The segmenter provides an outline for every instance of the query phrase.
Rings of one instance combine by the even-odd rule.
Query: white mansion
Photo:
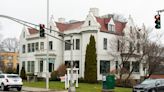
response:
[[[102,73],[108,72],[105,70],[109,69],[118,68],[118,65],[120,60],[113,60],[113,58],[110,54],[110,49],[114,49],[109,47],[112,38],[116,36],[122,32],[124,32],[125,35],[129,32],[130,28],[136,27],[135,26],[131,17],[128,18],[127,22],[123,22],[116,20],[114,20],[114,18],[110,16],[99,16],[99,12],[97,8],[91,8],[88,15],[87,15],[85,20],[83,21],[77,21],[73,20],[69,22],[65,22],[65,18],[61,18],[56,22],[52,17],[50,20],[49,27],[54,30],[64,33],[65,35],[61,36],[59,33],[52,31],[48,31],[47,33],[58,38],[62,39],[66,41],[71,41],[71,37],[70,34],[72,35],[73,51],[73,59],[75,67],[79,68],[79,77],[84,77],[86,47],[89,42],[90,35],[94,35],[96,41],[97,63],[97,76],[98,80],[102,80]],[[48,37],[49,51],[48,50],[49,61],[48,68],[49,72],[51,72],[57,69],[61,64],[65,64],[70,65],[71,47],[63,42],[59,40],[49,36],[47,36],[40,38],[38,29],[36,29],[24,27],[20,36],[20,68],[25,67],[26,72],[29,73],[33,73],[38,76],[41,77],[45,77],[46,68],[47,44],[47,39],[46,37]],[[144,72],[142,63],[141,63],[133,74],[135,78],[136,79],[140,79],[141,76],[144,76]],[[144,25],[142,29],[140,30],[144,30]],[[131,63],[130,65],[132,65],[132,61]]]

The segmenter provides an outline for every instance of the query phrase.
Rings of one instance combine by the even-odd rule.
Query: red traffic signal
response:
[[[156,29],[160,29],[161,28],[160,19],[160,15],[158,14],[159,15],[155,15],[155,25],[156,23],[155,27]]]
[[[40,37],[45,37],[45,25],[43,24],[38,25],[40,26]]]

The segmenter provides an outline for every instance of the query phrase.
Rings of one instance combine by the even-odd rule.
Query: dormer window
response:
[[[108,23],[108,31],[115,31],[115,24],[112,18],[111,18],[109,22]]]
[[[108,24],[108,30],[111,31],[115,31],[115,26],[110,24]]]

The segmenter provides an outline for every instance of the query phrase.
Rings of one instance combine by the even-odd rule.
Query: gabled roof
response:
[[[104,32],[108,32],[108,27],[107,29],[108,25],[108,24],[111,19],[112,18],[104,18],[96,17],[97,22],[101,25],[100,31]],[[126,23],[124,22],[114,21],[115,25],[116,34],[117,33],[121,33],[125,27]]]
[[[57,27],[61,32],[73,29],[79,28],[84,22],[85,21],[77,21],[79,22],[69,23],[63,23],[55,22]]]
[[[29,34],[32,35],[30,34],[35,34],[39,32],[37,29],[32,28],[28,28]]]
[[[55,22],[57,27],[59,30],[59,31],[63,32],[69,30],[80,28],[82,24],[83,26],[84,22],[85,21],[76,21],[78,22],[68,23],[63,23]],[[107,29],[108,25],[108,24],[111,19],[112,18],[105,18],[95,17],[97,21],[101,26],[100,31],[103,32],[109,32],[108,27]],[[124,22],[114,21],[115,25],[116,34],[117,33],[122,33],[122,32],[125,27],[126,23]],[[31,34],[35,34],[39,32],[37,29],[32,28],[28,28],[30,36]]]

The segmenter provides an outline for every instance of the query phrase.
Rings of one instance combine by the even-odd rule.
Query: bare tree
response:
[[[145,74],[146,78],[148,78],[154,73],[160,71],[158,70],[160,65],[161,65],[162,62],[164,62],[164,57],[162,56],[164,53],[164,48],[159,45],[161,44],[155,44],[157,43],[153,42],[149,44],[149,48],[152,48],[150,49],[147,48],[148,53],[147,54],[146,63],[147,65],[145,69],[147,68],[147,72]]]
[[[19,46],[18,48],[19,45],[18,40],[15,38],[7,38],[3,40],[2,43],[3,49],[7,51],[14,52],[18,51]]]
[[[111,50],[109,54],[113,57],[113,61],[120,61],[118,65],[118,69],[116,71],[117,74],[119,79],[123,79],[128,80],[131,76],[135,69],[139,68],[140,65],[143,64],[146,66],[150,66],[149,69],[149,74],[151,70],[151,72],[154,72],[150,65],[151,62],[151,64],[157,62],[161,61],[159,60],[161,59],[155,59],[158,58],[163,52],[164,51],[160,49],[159,45],[157,45],[158,42],[156,41],[152,42],[149,34],[150,34],[150,31],[146,30],[142,30],[138,28],[134,27],[129,29],[128,33],[119,35],[116,35],[115,38],[110,41],[110,46]],[[160,63],[156,63],[157,68],[159,64]],[[133,60],[133,64],[132,65],[130,64]]]

